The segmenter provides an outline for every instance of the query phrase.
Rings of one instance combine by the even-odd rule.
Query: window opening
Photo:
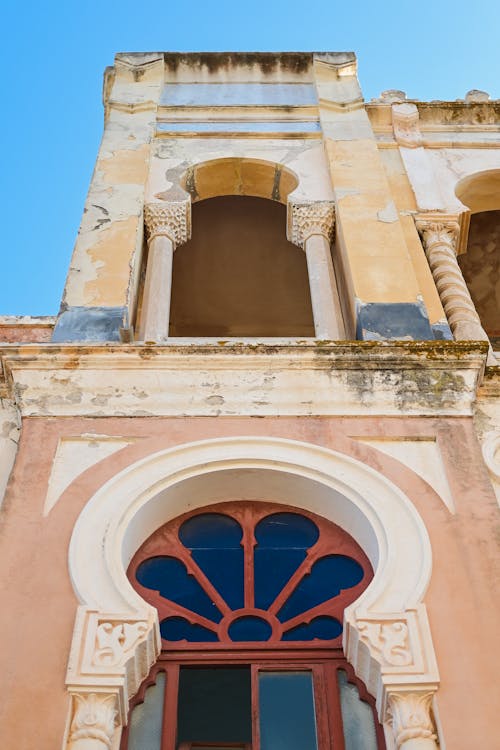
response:
[[[136,590],[158,609],[163,649],[148,684],[132,703],[130,724],[123,733],[121,750],[283,750],[378,750],[385,748],[382,729],[374,715],[374,703],[343,657],[341,649],[343,610],[365,590],[373,575],[369,561],[357,543],[339,527],[314,514],[264,502],[235,502],[215,505],[167,522],[142,545],[129,566],[128,575]],[[160,694],[164,697],[160,724],[158,718]],[[160,692],[155,693],[150,686],[160,680]],[[150,727],[145,728],[152,711],[157,711]],[[133,715],[142,706],[138,719]]]
[[[175,250],[173,261],[169,337],[306,337],[315,335],[305,252],[286,239],[286,207],[277,201],[248,196],[227,195],[196,202],[192,207],[192,239]]]

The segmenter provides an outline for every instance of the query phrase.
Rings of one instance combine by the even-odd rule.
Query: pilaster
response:
[[[105,127],[96,165],[85,204],[84,213],[67,278],[60,312],[53,335],[53,341],[118,341],[120,328],[129,326],[134,307],[143,245],[143,224],[142,215],[151,141],[157,106],[163,81],[163,54],[116,55],[114,67],[106,70],[104,84]]]
[[[434,339],[433,333],[419,287],[398,212],[394,204],[390,188],[364,104],[356,73],[356,61],[352,52],[339,55],[316,55],[314,62],[315,81],[318,94],[320,117],[334,190],[337,218],[337,240],[346,270],[350,309],[358,339],[389,339],[408,338],[417,340]]]

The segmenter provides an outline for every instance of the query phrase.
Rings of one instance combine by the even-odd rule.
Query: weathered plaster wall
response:
[[[15,459],[20,436],[20,417],[19,412],[15,404],[11,400],[0,398],[0,508],[3,501],[4,495]]]
[[[163,82],[163,59],[161,55],[140,55],[131,57],[118,55],[114,67],[105,78],[105,105],[106,119],[103,137],[85,206],[84,213],[65,286],[60,314],[54,334],[55,341],[88,340],[119,340],[119,327],[128,327],[134,306],[142,252],[144,186],[147,175],[150,146],[160,89]]]
[[[67,549],[72,528],[86,501],[102,484],[131,463],[165,447],[211,437],[247,435],[277,436],[323,445],[357,458],[394,481],[411,499],[426,524],[433,550],[433,573],[426,600],[442,683],[438,695],[439,714],[447,747],[463,750],[479,742],[485,747],[496,746],[496,665],[484,643],[495,644],[498,615],[490,584],[496,574],[496,502],[482,461],[470,418],[435,419],[431,418],[269,418],[258,420],[237,417],[193,419],[24,419],[23,438],[6,502],[1,514],[2,531],[1,568],[10,572],[3,582],[3,598],[11,616],[1,619],[2,671],[9,681],[16,681],[16,691],[7,691],[0,712],[3,730],[18,750],[51,750],[61,744],[67,705],[63,684],[76,604],[67,572]],[[364,442],[373,439],[400,442],[410,438],[437,441],[456,511],[454,515],[428,482],[395,459]],[[45,517],[43,513],[53,461],[61,441],[80,439],[91,443],[92,439],[131,443],[90,466],[82,454],[82,473],[74,477]],[[457,723],[457,706],[463,705],[464,689],[467,695],[467,707]]]

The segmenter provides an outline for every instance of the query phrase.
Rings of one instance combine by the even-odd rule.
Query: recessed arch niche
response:
[[[456,194],[460,201],[471,210],[470,224],[466,251],[458,257],[458,261],[483,327],[494,345],[500,343],[500,170],[488,170],[464,177],[456,186]]]

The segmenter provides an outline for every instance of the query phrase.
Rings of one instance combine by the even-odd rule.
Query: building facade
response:
[[[287,739],[289,750],[375,750],[460,750],[498,747],[498,499],[500,495],[500,411],[497,348],[500,334],[500,103],[478,90],[455,102],[419,102],[396,90],[364,102],[353,53],[119,53],[104,77],[105,129],[57,319],[0,318],[0,555],[2,574],[1,657],[4,691],[0,714],[2,747],[20,750],[168,750],[209,747],[278,749],[279,742],[266,732],[281,710],[274,702],[283,689],[267,682],[294,676],[286,725],[299,715],[308,739]],[[248,736],[190,736],[195,713],[181,687],[188,678],[200,685],[212,667],[217,677],[206,695],[225,694],[226,720],[240,711],[225,678],[248,686]],[[374,717],[346,709],[347,682]],[[309,719],[300,685],[311,677]],[[164,709],[153,707],[161,686]]]

